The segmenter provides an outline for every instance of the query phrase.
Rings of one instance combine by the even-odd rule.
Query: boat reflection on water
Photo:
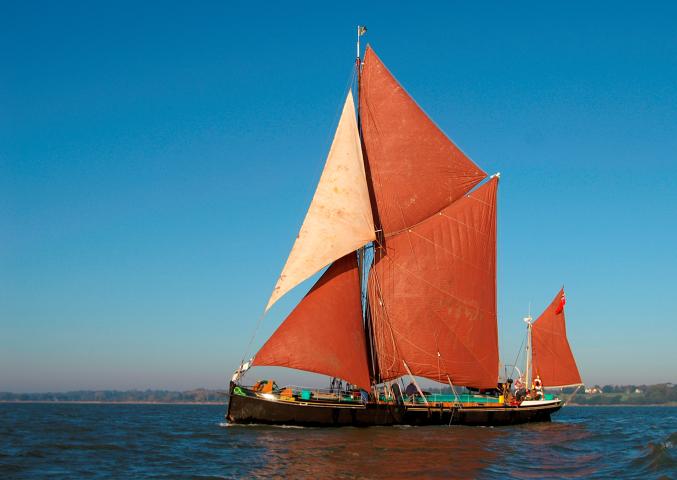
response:
[[[315,428],[239,427],[253,434],[251,448],[260,451],[261,463],[247,473],[255,477],[328,478],[540,478],[550,475],[560,478],[587,478],[600,472],[599,467],[604,461],[602,453],[593,452],[580,445],[595,435],[583,424],[560,423],[556,422],[505,428],[478,428],[461,426],[443,427],[390,427],[326,429]]]
[[[327,478],[389,478],[454,477],[477,478],[484,469],[499,460],[501,440],[510,432],[497,429],[480,429],[465,427],[430,427],[426,428],[408,427],[376,427],[368,429],[308,429],[284,430],[273,428],[257,437],[257,446],[265,450],[266,463],[253,474],[262,477],[269,476]]]

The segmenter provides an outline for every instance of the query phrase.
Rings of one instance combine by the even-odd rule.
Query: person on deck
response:
[[[406,387],[405,392],[405,396],[408,398],[413,399],[413,398],[418,392],[418,390],[416,386],[413,381]]]
[[[522,377],[519,377],[514,383],[515,391],[515,395],[514,393],[515,398],[518,402],[524,400],[526,397],[528,393],[526,389],[526,386]]]
[[[533,385],[534,396],[536,400],[540,400],[543,399],[543,390],[542,383],[539,375],[538,377],[538,374],[534,380]]]
[[[502,393],[504,400],[505,403],[509,403],[511,399],[511,395],[510,386],[511,382],[510,381],[506,381],[506,382],[502,384]]]

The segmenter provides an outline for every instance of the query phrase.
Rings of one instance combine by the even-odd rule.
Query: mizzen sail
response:
[[[385,381],[407,374],[405,362],[413,374],[446,383],[449,379],[455,384],[486,388],[495,387],[498,375],[498,342],[496,308],[496,198],[498,177],[494,177],[482,186],[411,228],[386,239],[384,250],[380,252],[370,274],[368,288],[380,374]]]
[[[461,197],[486,177],[485,173],[462,152],[432,121],[408,94],[388,70],[371,48],[367,46],[360,84],[360,111],[361,125],[375,204],[374,213],[385,234],[396,232],[421,222]]]
[[[359,276],[357,266],[357,256],[353,253],[349,253],[332,264],[303,299],[264,345],[254,358],[253,366],[280,366],[318,373],[341,378],[368,390],[370,386],[363,326]]]
[[[373,220],[352,93],[348,92],[336,133],[320,180],[298,236],[266,307],[266,312],[284,294],[335,260],[373,240],[375,236]]]
[[[532,344],[533,374],[539,376],[546,387],[559,387],[582,384],[582,381],[574,357],[567,339],[564,308],[564,292],[562,288],[551,303],[532,326]]]

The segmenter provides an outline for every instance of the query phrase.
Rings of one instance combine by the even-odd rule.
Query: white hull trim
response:
[[[519,407],[540,406],[548,406],[553,405],[560,402],[560,400],[525,400],[520,403]]]

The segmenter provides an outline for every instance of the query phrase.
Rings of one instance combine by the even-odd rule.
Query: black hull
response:
[[[331,403],[307,402],[292,402],[266,399],[253,396],[232,395],[232,386],[226,419],[231,424],[259,424],[316,427],[330,427],[353,426],[359,427],[376,426],[410,425],[414,426],[439,425],[499,426],[551,421],[551,414],[561,409],[562,403],[558,402],[540,406],[524,406],[516,407],[499,405],[493,406],[451,407],[416,405],[362,404],[351,404],[339,405]]]

